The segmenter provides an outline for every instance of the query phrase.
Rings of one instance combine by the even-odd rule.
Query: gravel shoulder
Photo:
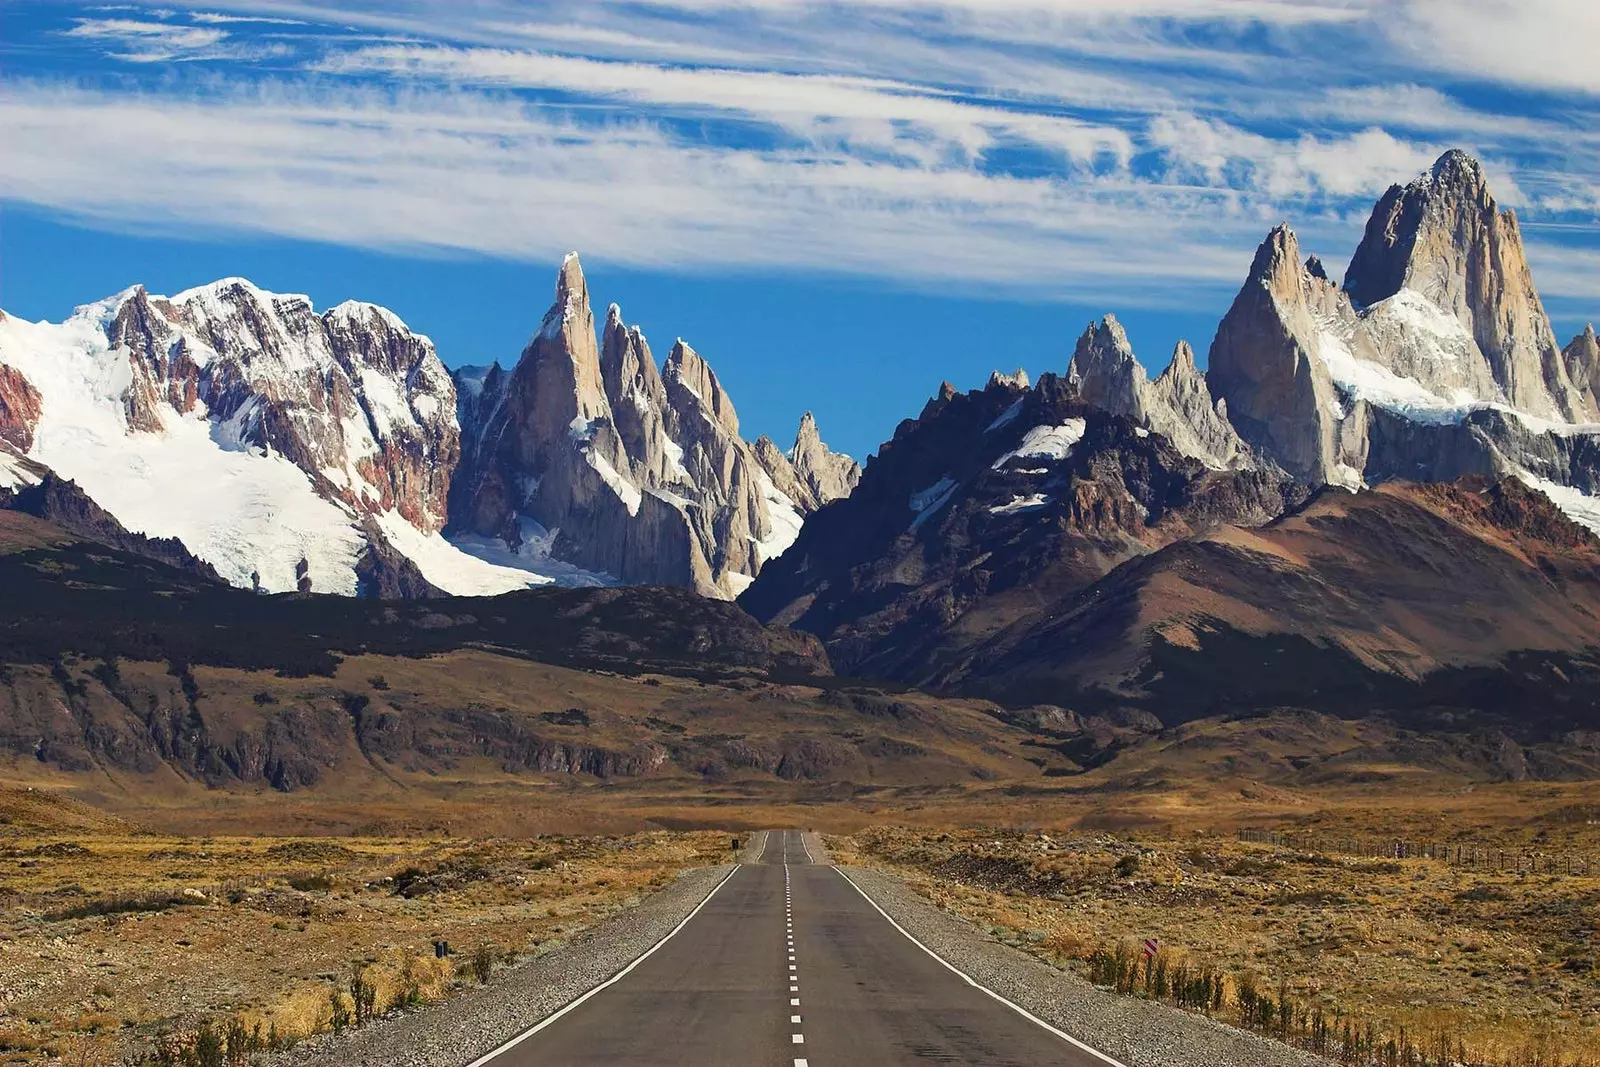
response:
[[[360,1030],[313,1038],[270,1060],[270,1067],[459,1067],[491,1051],[623,969],[674,929],[733,868],[726,865],[687,871],[663,890],[578,936],[564,946],[499,972],[489,984],[402,1014],[392,1015]],[[760,846],[754,834],[741,859]]]
[[[926,946],[974,980],[1099,1051],[1131,1067],[1328,1067],[1328,1061],[1206,1018],[1147,1001],[1101,992],[1074,974],[1062,971],[988,937],[974,926],[933,906],[891,875],[870,869],[842,868],[891,917]]]

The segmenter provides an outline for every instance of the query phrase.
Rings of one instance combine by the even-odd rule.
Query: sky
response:
[[[597,309],[616,301],[662,358],[679,335],[709,359],[733,396],[746,437],[765,432],[786,446],[806,409],[834,447],[865,457],[946,380],[975,389],[994,368],[1063,371],[1088,320],[1114,312],[1153,375],[1185,337],[1202,358],[1266,231],[1282,219],[1340,276],[1377,196],[1457,146],[1481,158],[1500,204],[1517,210],[1537,284],[1563,341],[1600,313],[1600,11],[1592,0],[728,0],[259,0],[101,4],[0,0],[0,309],[50,321],[135,283],[168,293],[234,274],[276,291],[308,293],[320,309],[351,297],[383,304],[433,339],[448,365],[513,361],[548,307],[562,254],[580,251]]]

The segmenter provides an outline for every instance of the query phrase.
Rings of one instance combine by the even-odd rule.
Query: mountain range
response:
[[[1561,347],[1532,280],[1514,213],[1500,209],[1476,160],[1452,151],[1379,199],[1340,285],[1284,224],[1269,232],[1212,341],[1204,372],[1186,341],[1152,379],[1112,314],[1086,326],[1061,374],[1000,374],[965,394],[947,384],[861,468],[827,448],[807,413],[790,448],[743,438],[733,401],[705,358],[679,338],[662,363],[614,303],[598,323],[577,255],[560,265],[552,305],[515,363],[448,371],[431,344],[384,308],[350,301],[318,315],[307,297],[272,294],[233,278],[165,298],[135,287],[52,326],[0,315],[0,500],[244,588],[403,597],[497,594],[541,584],[675,586],[740,604],[760,620],[816,633],[842,672],[1030,701],[1066,687],[1075,700],[1162,701],[1161,663],[1236,636],[1308,639],[1324,654],[1413,683],[1444,667],[1499,664],[1520,650],[1583,656],[1595,621],[1587,568],[1600,515],[1600,347],[1592,327]],[[1477,639],[1448,639],[1425,605],[1470,590],[1484,598]],[[1400,614],[1374,609],[1398,576],[1417,603]],[[1132,657],[1095,657],[1090,633],[1120,634]],[[1299,590],[1283,604],[1256,604],[1253,589]],[[1397,576],[1387,562],[1410,552],[1424,569]],[[1541,626],[1494,623],[1509,606]]]
[[[175,540],[232,584],[248,588],[376,595],[495,594],[536,585],[666,584],[729,600],[794,539],[805,515],[854,487],[856,463],[827,449],[807,413],[788,452],[766,439],[742,440],[734,405],[707,361],[680,339],[659,369],[644,336],[612,304],[598,342],[583,271],[575,254],[561,265],[553,306],[514,366],[448,370],[430,342],[385,308],[351,301],[317,315],[308,297],[264,292],[242,279],[228,279],[164,298],[138,287],[82,308],[59,326],[0,315],[0,494],[14,493],[50,475],[71,483],[130,532]]]
[[[1185,342],[1153,381],[1112,315],[1087,325],[1062,376],[993,375],[984,390],[944,389],[871,458],[854,493],[810,517],[796,542],[739,601],[760,619],[820,635],[837,671],[1020,705],[1149,710],[1165,721],[1278,707],[1416,715],[1435,725],[1487,713],[1547,737],[1594,729],[1600,704],[1600,562],[1594,330],[1560,347],[1530,277],[1514,214],[1497,207],[1476,161],[1456,151],[1380,200],[1341,287],[1283,225],[1261,243],[1245,284],[1218,327],[1203,375]]]
[[[614,304],[598,324],[577,256],[561,264],[553,304],[514,363],[448,371],[431,344],[382,307],[348,302],[318,315],[306,297],[269,294],[235,278],[165,298],[135,287],[54,325],[0,317],[0,659],[0,754],[30,766],[298,790],[350,774],[434,773],[491,762],[503,773],[676,778],[690,791],[749,776],[830,790],[867,782],[917,789],[1092,772],[1177,735],[1201,745],[1308,721],[1331,739],[1330,716],[1362,719],[1382,736],[1377,764],[1443,766],[1486,777],[1585,777],[1600,765],[1599,345],[1592,327],[1561,348],[1531,281],[1513,214],[1497,207],[1475,161],[1455,152],[1382,198],[1340,286],[1284,225],[1268,234],[1201,367],[1189,343],[1152,379],[1114,315],[1088,323],[1058,374],[995,373],[981,390],[944,386],[861,467],[826,448],[807,414],[790,449],[743,437],[731,398],[703,356],[678,339],[662,363]]]

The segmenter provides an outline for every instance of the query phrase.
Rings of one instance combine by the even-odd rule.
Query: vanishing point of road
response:
[[[879,1067],[928,1063],[1002,1067],[1105,1067],[1118,1064],[971,982],[904,933],[837,868],[815,861],[800,831],[766,833],[757,861],[737,867],[670,936],[612,979],[470,1067],[614,1067],[620,1065],[727,1067]]]

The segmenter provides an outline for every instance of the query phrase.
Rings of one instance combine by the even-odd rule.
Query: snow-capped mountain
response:
[[[1196,371],[1189,347],[1181,342],[1168,369],[1152,383],[1112,316],[1090,326],[1078,342],[1069,373],[1084,400],[1168,437],[1179,450],[1217,469],[1274,464],[1313,488],[1327,483],[1353,489],[1395,479],[1446,481],[1465,475],[1514,476],[1543,491],[1581,522],[1600,528],[1600,349],[1591,327],[1563,349],[1558,345],[1525,259],[1515,214],[1499,209],[1476,160],[1452,151],[1411,183],[1393,186],[1377,204],[1341,287],[1314,256],[1304,258],[1295,233],[1285,224],[1274,228],[1258,249],[1246,282],[1216,330],[1205,375]]]
[[[5,421],[19,427],[5,436],[15,451],[77,485],[127,529],[157,538],[172,537],[234,584],[273,592],[306,588],[321,592],[402,591],[500,592],[548,581],[546,576],[477,561],[441,539],[449,480],[460,451],[453,382],[427,338],[414,334],[393,314],[370,304],[345,303],[318,316],[307,297],[263,292],[242,279],[228,279],[167,298],[137,287],[81,309],[60,325],[0,319]],[[0,471],[13,484],[28,478],[25,470]]]
[[[1357,487],[1397,478],[1438,482],[1465,474],[1514,475],[1545,490],[1575,517],[1593,522],[1596,506],[1581,497],[1600,491],[1595,365],[1582,335],[1562,352],[1527,267],[1515,214],[1498,209],[1476,160],[1452,151],[1416,180],[1390,189],[1376,207],[1340,288],[1313,257],[1303,262],[1293,230],[1280,225],[1260,247],[1245,285],[1222,322],[1211,349],[1208,379],[1241,436],[1263,455],[1310,483]]]
[[[137,288],[80,309],[63,324],[27,323],[0,314],[0,491],[54,471],[132,533],[172,539],[237,585],[333,592],[490,594],[537,584],[673,584],[734,598],[797,539],[808,516],[852,492],[863,471],[825,446],[808,412],[791,448],[743,439],[735,406],[709,362],[680,338],[659,366],[644,335],[611,304],[599,329],[577,254],[562,262],[553,304],[515,365],[447,371],[429,342],[384,308],[351,302],[318,314],[307,297],[267,293],[234,278],[164,298]],[[1186,342],[1152,381],[1112,315],[1089,325],[1050,394],[1120,418],[1212,472],[1264,471],[1279,498],[1277,475],[1292,476],[1303,490],[1510,474],[1545,493],[1575,519],[1600,530],[1600,345],[1592,328],[1559,347],[1525,261],[1516,216],[1499,208],[1476,161],[1452,151],[1412,182],[1392,187],[1377,204],[1341,287],[1283,224],[1260,245],[1244,285],[1217,329],[1204,374]],[[1084,455],[1060,426],[1012,425],[1037,391],[1020,375],[995,375],[985,392],[1012,397],[985,427],[975,454],[1020,433],[1016,448]],[[913,534],[964,490],[932,478],[926,487],[894,486],[882,529]],[[1069,498],[1058,488],[971,503],[987,515],[1041,519]],[[957,396],[947,385],[921,416],[933,419]],[[830,536],[860,537],[833,521]]]
[[[809,520],[793,548],[760,576],[740,603],[764,621],[796,626],[822,636],[837,667],[912,683],[959,687],[989,657],[997,664],[1025,645],[1027,668],[1044,672],[1087,651],[1117,659],[1125,639],[1197,650],[1231,625],[1249,630],[1267,617],[1238,606],[1256,593],[1229,583],[1239,564],[1212,543],[1263,552],[1256,571],[1292,571],[1299,565],[1255,531],[1317,500],[1319,523],[1341,510],[1351,489],[1372,525],[1352,524],[1351,557],[1401,558],[1414,532],[1384,533],[1385,500],[1406,500],[1406,523],[1424,531],[1439,508],[1449,524],[1491,499],[1495,529],[1575,551],[1575,572],[1587,566],[1596,544],[1576,522],[1600,534],[1600,425],[1594,425],[1600,347],[1591,328],[1561,350],[1530,277],[1513,214],[1498,209],[1474,160],[1452,152],[1413,182],[1392,188],[1379,203],[1342,289],[1282,225],[1261,244],[1244,285],[1217,330],[1204,375],[1184,342],[1164,372],[1152,382],[1114,316],[1092,323],[1078,340],[1065,378],[994,374],[984,390],[960,394],[948,383],[879,450],[850,498]],[[1322,603],[1293,623],[1310,634],[1337,614],[1358,631],[1330,578],[1349,562],[1340,557],[1260,586],[1297,608]],[[1527,613],[1515,591],[1541,580],[1496,558],[1470,560],[1511,615]],[[1506,646],[1486,639],[1473,654],[1489,656],[1542,641],[1508,624]],[[1340,577],[1351,588],[1383,589],[1376,570]],[[1147,588],[1162,606],[1148,611],[1120,591]],[[1060,620],[1087,613],[1096,621],[1064,638]],[[1389,487],[1380,501],[1367,488],[1390,482],[1454,484]]]
[[[128,531],[177,541],[233,584],[263,589],[386,595],[491,594],[553,582],[582,585],[648,582],[685,585],[729,598],[793,539],[803,515],[854,484],[854,463],[825,450],[807,416],[795,449],[804,453],[805,479],[783,454],[763,459],[737,435],[737,416],[710,367],[681,341],[660,373],[640,332],[625,328],[614,308],[601,361],[580,268],[574,255],[563,267],[557,304],[513,371],[464,372],[454,379],[429,342],[385,308],[350,301],[318,315],[306,296],[267,293],[241,279],[227,279],[165,298],[138,287],[82,308],[62,324],[28,323],[0,314],[0,490],[38,481],[40,469],[70,480]]]
[[[550,555],[632,583],[685,585],[711,596],[736,597],[767,562],[791,545],[806,514],[851,490],[860,474],[854,461],[826,450],[808,413],[802,421],[795,447],[787,456],[764,437],[753,445],[743,440],[732,401],[711,366],[680,338],[659,370],[643,332],[626,324],[618,307],[611,304],[598,342],[587,284],[575,253],[567,257],[558,276],[554,303],[514,368],[465,369],[457,374],[464,456],[451,499],[451,535],[501,545],[510,556]]]

